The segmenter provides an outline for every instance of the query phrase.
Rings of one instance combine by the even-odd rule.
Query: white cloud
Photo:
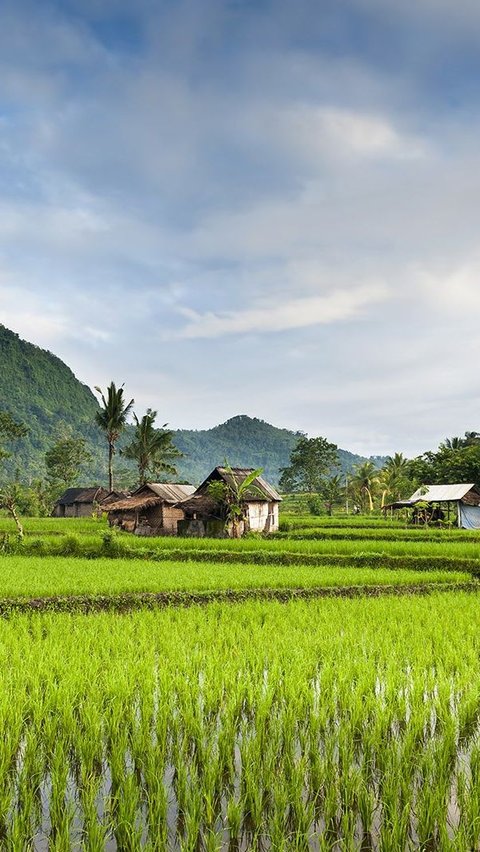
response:
[[[183,338],[212,338],[231,334],[277,332],[345,321],[362,315],[365,308],[382,300],[388,295],[386,289],[380,285],[370,285],[351,290],[337,290],[327,295],[293,299],[278,302],[278,298],[273,293],[270,298],[270,304],[264,304],[245,310],[220,314],[209,312],[202,314],[190,309],[184,308],[180,311],[189,321],[175,336]]]
[[[271,118],[271,126],[278,125],[278,134],[279,145],[285,145],[287,141],[299,156],[307,156],[312,165],[320,166],[326,156],[330,159],[342,157],[408,159],[414,159],[425,156],[427,147],[424,141],[411,134],[400,132],[386,115],[370,113],[358,110],[304,103],[298,104]]]

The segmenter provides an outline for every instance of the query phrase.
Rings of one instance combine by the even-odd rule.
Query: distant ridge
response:
[[[85,484],[106,484],[106,450],[103,437],[94,423],[95,413],[99,409],[98,401],[88,386],[81,383],[66,364],[53,354],[21,339],[17,334],[0,324],[0,408],[26,423],[30,430],[27,437],[16,443],[12,457],[1,463],[0,475],[5,478],[13,477],[17,470],[21,482],[44,477],[44,455],[62,429],[84,437],[93,456],[92,464],[84,472]],[[257,418],[238,414],[220,425],[206,430],[179,430],[174,433],[176,446],[186,455],[178,463],[179,479],[196,484],[206,477],[213,467],[227,460],[232,466],[263,467],[265,476],[274,484],[278,483],[280,469],[288,464],[290,453],[300,434],[286,429],[276,427]],[[345,450],[339,450],[342,471],[346,471],[365,459]],[[128,468],[126,461],[117,455],[117,468]],[[172,413],[161,411],[160,416],[172,417]],[[129,389],[134,397],[136,389]],[[132,485],[136,478],[132,472]]]
[[[224,423],[207,430],[180,430],[175,433],[175,444],[187,457],[177,466],[181,475],[199,481],[208,475],[214,466],[227,459],[232,466],[243,466],[264,469],[264,476],[274,484],[278,484],[281,468],[288,465],[290,454],[301,433],[273,426],[263,420],[245,415],[238,415],[231,418]],[[340,448],[339,453],[341,471],[346,472],[356,464],[366,459]]]

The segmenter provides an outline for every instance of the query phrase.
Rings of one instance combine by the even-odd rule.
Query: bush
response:
[[[319,496],[315,495],[311,495],[307,500],[307,504],[309,512],[313,515],[320,516],[323,512],[323,503]]]

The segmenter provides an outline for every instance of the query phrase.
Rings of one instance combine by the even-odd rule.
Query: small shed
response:
[[[429,505],[424,521],[421,520],[422,516],[418,513],[419,522],[441,520],[445,518],[445,509],[448,519],[452,505],[456,510],[458,526],[467,529],[480,529],[480,491],[474,483],[468,484],[449,484],[427,485],[419,487],[408,500],[395,502],[383,508],[400,509],[405,508],[414,510],[421,502]]]
[[[174,483],[147,483],[139,488],[128,497],[109,504],[105,508],[108,513],[109,524],[140,536],[150,536],[173,535],[177,534],[177,523],[185,517],[183,509],[178,506],[179,502],[191,496],[195,490],[194,486]]]
[[[109,492],[104,488],[96,486],[87,488],[68,488],[57,501],[52,512],[52,517],[90,517],[97,509],[99,504],[108,496]]]
[[[209,495],[209,486],[211,482],[222,481],[231,486],[240,486],[254,470],[250,468],[229,468],[217,466],[191,496],[177,505],[182,507],[186,518],[178,524],[179,534],[201,537],[206,536],[221,537],[232,535],[232,529],[226,529],[222,507]],[[267,533],[278,530],[279,522],[279,504],[282,498],[272,485],[259,474],[253,481],[243,496],[244,515],[238,526],[239,536],[248,531]]]

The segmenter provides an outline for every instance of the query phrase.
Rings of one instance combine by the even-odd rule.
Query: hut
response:
[[[232,536],[234,532],[232,525],[226,524],[226,516],[224,507],[213,499],[209,492],[210,483],[220,481],[235,489],[241,486],[245,479],[254,471],[250,468],[216,467],[191,496],[177,504],[185,512],[185,520],[178,523],[178,533],[184,535],[201,537],[205,536],[218,537]],[[239,522],[236,529],[238,535],[251,531],[266,533],[278,530],[279,520],[279,504],[282,499],[274,487],[259,474],[243,494],[241,500],[244,512],[243,517]]]
[[[192,495],[195,490],[194,486],[170,483],[147,483],[139,488],[128,497],[111,503],[105,506],[108,516],[109,524],[141,536],[175,535],[177,531],[177,523],[184,518],[184,511],[178,507],[178,503]]]
[[[68,488],[57,501],[52,512],[52,517],[88,517],[95,513],[100,503],[108,496],[109,492],[104,488],[96,486],[87,488]]]
[[[480,529],[480,491],[475,484],[449,484],[427,485],[419,487],[408,500],[398,501],[383,508],[386,509],[413,509],[413,521],[419,523],[425,523],[449,519],[452,508],[456,510],[457,523],[459,527],[467,529]],[[427,504],[426,508],[420,510],[418,504]]]

